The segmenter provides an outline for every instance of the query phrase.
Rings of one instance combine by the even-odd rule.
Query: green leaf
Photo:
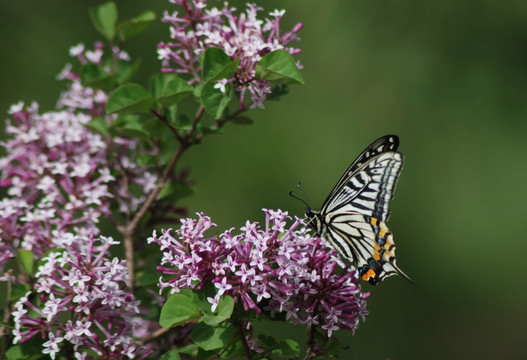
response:
[[[194,97],[196,97],[198,99],[202,98],[201,97],[201,95],[204,84],[200,84],[195,87],[193,93]]]
[[[220,134],[224,133],[224,129],[214,124],[215,125],[207,126],[201,126],[200,128],[201,132],[205,135],[216,134]]]
[[[109,40],[111,40],[115,37],[116,31],[116,24],[118,17],[117,6],[112,2],[108,2],[104,4],[90,10],[90,17],[95,28],[104,36]]]
[[[279,356],[286,358],[297,358],[300,352],[300,348],[297,342],[293,340],[287,339],[279,342],[277,349],[276,347],[273,353]]]
[[[157,100],[165,107],[169,107],[177,103],[187,96],[193,92],[194,88],[184,80],[179,78],[177,78],[167,83],[162,94]]]
[[[196,325],[191,334],[192,341],[201,348],[207,351],[218,349],[227,346],[237,334],[235,326],[230,323],[223,323],[217,327],[213,327],[201,322]]]
[[[160,199],[172,201],[180,199],[193,194],[193,190],[191,186],[182,181],[172,181],[166,183],[163,188],[158,195]]]
[[[198,307],[194,303],[191,298],[182,294],[174,294],[166,302],[161,311],[159,323],[163,328],[173,327],[186,322],[192,319],[199,318],[200,314]]]
[[[210,81],[214,81],[230,77],[235,73],[238,67],[240,62],[239,58],[233,61],[224,51],[218,48],[208,48],[205,52],[203,60],[202,73],[202,77],[204,84]]]
[[[19,249],[16,254],[16,258],[18,262],[21,266],[26,274],[30,276],[34,275],[34,267],[35,259],[34,255],[32,251],[23,249]]]
[[[11,293],[9,294],[9,298],[11,301],[15,301],[24,296],[27,292],[31,290],[30,286],[27,284],[13,284],[11,289]]]
[[[178,349],[173,349],[164,353],[159,359],[160,360],[180,360]]]
[[[80,72],[81,82],[84,86],[103,90],[108,91],[112,89],[118,81],[119,77],[119,73],[109,74],[105,71],[103,67],[95,64],[90,63],[82,66]]]
[[[195,304],[199,307],[201,312],[208,314],[212,314],[210,301],[209,303],[207,299],[209,297],[213,298],[217,292],[217,288],[209,281],[204,283],[200,290],[194,290],[192,293],[192,297]]]
[[[228,347],[221,355],[222,360],[223,359],[237,359],[241,360],[243,359],[247,359],[245,352],[245,349],[241,341],[238,340],[233,344]],[[264,360],[267,358],[262,358],[260,359]]]
[[[192,121],[188,116],[183,114],[179,115],[175,114],[175,116],[170,121],[171,124],[176,128],[180,130],[184,130],[186,131],[191,129],[192,127]]]
[[[153,22],[156,18],[155,13],[151,11],[147,11],[142,13],[136,17],[130,20],[121,22],[118,26],[118,30],[120,39],[124,41],[134,37],[146,30]]]
[[[278,84],[278,85],[273,86],[271,90],[271,93],[267,95],[267,99],[271,100],[276,101],[280,100],[281,97],[287,95],[289,92],[289,86],[287,85],[282,85]]]
[[[157,100],[161,96],[163,96],[166,87],[168,83],[177,78],[178,77],[174,74],[166,74],[160,73],[162,74],[157,74],[151,77],[150,81],[150,85],[153,97]]]
[[[228,296],[223,296],[218,304],[218,305],[214,314],[207,314],[206,312],[203,316],[203,322],[208,325],[216,325],[230,318],[233,312],[234,306],[234,301],[232,297]]]
[[[148,120],[143,126],[143,130],[147,132],[153,137],[157,139],[163,139],[169,137],[167,138],[173,139],[173,135],[171,133],[168,129],[166,124],[160,120],[156,118],[155,118]]]
[[[174,156],[176,152],[177,147],[176,140],[172,138],[164,138],[166,139],[161,139],[159,156],[161,165],[162,164],[167,164],[171,161]]]
[[[304,80],[291,55],[286,50],[277,50],[265,55],[258,63],[256,67],[256,78],[280,84],[304,84]]]
[[[85,123],[85,127],[95,132],[104,137],[108,134],[108,128],[107,123],[105,118],[101,117],[95,117],[86,124]]]
[[[253,124],[254,122],[253,120],[245,116],[238,116],[231,121],[236,124],[247,125]]]
[[[168,124],[172,126],[173,127],[177,127],[178,122],[178,117],[181,116],[186,116],[184,115],[178,115],[178,105],[172,105],[171,107],[167,108],[166,109],[166,118],[168,122]]]
[[[277,341],[271,336],[260,334],[258,337],[260,344],[266,351],[270,351],[274,350],[277,346]]]
[[[206,351],[201,348],[198,347],[198,351],[194,359],[197,360],[210,360],[217,359],[218,355],[218,351]]]
[[[159,275],[146,272],[145,272],[141,274],[139,278],[139,285],[141,286],[145,286],[157,284],[159,280]]]
[[[130,138],[147,138],[151,135],[144,129],[144,125],[148,122],[144,116],[136,114],[126,114],[128,115],[123,115],[114,120],[110,128],[110,132],[114,135],[118,135]]]
[[[127,84],[119,87],[111,94],[106,105],[106,112],[110,114],[114,113],[123,114],[135,112],[148,112],[153,106],[153,98],[147,91],[147,90],[140,85],[136,84]]]
[[[199,348],[194,344],[191,344],[183,346],[177,348],[177,351],[181,354],[186,354],[194,356],[196,355]]]
[[[229,103],[232,97],[233,93],[233,89],[231,84],[227,84],[224,94],[220,89],[214,88],[215,82],[207,82],[203,87],[200,98],[206,112],[210,115],[215,119],[221,118],[225,109]]]
[[[39,348],[33,345],[29,345],[27,342],[21,345],[16,345],[10,346],[7,350],[4,355],[6,360],[36,360],[42,358],[41,347]]]
[[[119,61],[118,62],[118,80],[120,84],[122,84],[130,80],[137,72],[140,66],[141,62],[140,60],[137,60],[131,63],[127,61],[121,60]]]

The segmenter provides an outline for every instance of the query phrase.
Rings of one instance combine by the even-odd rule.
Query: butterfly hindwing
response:
[[[339,212],[326,214],[326,222],[327,226],[326,237],[334,248],[338,251],[346,258],[355,263],[362,279],[369,282],[374,285],[382,281],[387,277],[397,274],[411,281],[396,265],[395,250],[395,246],[392,233],[388,228],[385,223],[376,218],[369,216],[365,216],[356,212]]]
[[[377,140],[367,147],[347,169],[324,203],[320,211],[306,209],[306,216],[309,224],[319,236],[325,237],[337,251],[345,258],[355,263],[362,279],[373,284],[383,281],[387,277],[397,274],[411,281],[396,265],[393,236],[385,224],[389,216],[388,203],[392,198],[397,180],[402,168],[403,160],[402,154],[396,151],[400,141],[396,135],[387,135]]]

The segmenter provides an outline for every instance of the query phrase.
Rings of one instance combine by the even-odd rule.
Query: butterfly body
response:
[[[319,236],[324,238],[346,259],[355,263],[361,278],[374,285],[382,281],[387,277],[397,274],[411,281],[396,265],[395,252],[395,247],[392,234],[385,223],[389,218],[388,201],[392,199],[398,177],[402,168],[403,160],[402,154],[396,151],[399,143],[398,137],[394,135],[387,135],[377,140],[367,147],[349,167],[339,181],[325,201],[321,210],[306,209],[306,215],[307,223]]]

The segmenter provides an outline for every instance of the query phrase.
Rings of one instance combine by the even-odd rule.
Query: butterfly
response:
[[[356,264],[360,277],[373,285],[383,281],[387,277],[397,274],[413,283],[411,279],[396,266],[395,247],[392,234],[385,224],[389,217],[388,202],[392,199],[396,184],[403,165],[403,155],[397,151],[399,144],[399,138],[395,135],[387,135],[380,138],[367,147],[348,168],[324,202],[321,210],[313,210],[308,206],[305,214],[307,223],[315,232],[319,236],[325,239],[346,259]]]

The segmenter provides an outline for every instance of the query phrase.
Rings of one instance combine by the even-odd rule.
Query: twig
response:
[[[125,250],[127,262],[128,272],[133,285],[134,271],[134,256],[133,235],[138,224],[154,202],[159,192],[160,192],[169,176],[172,172],[176,164],[183,153],[189,146],[184,142],[181,142],[175,154],[158,181],[155,187],[151,192],[141,207],[130,222],[121,231],[124,237]]]
[[[204,108],[200,106],[194,118],[191,129],[182,137],[167,122],[167,126],[172,130],[178,140],[179,144],[177,151],[158,180],[156,185],[140,208],[126,226],[122,227],[118,227],[119,231],[123,234],[128,271],[130,278],[130,282],[129,287],[133,287],[134,281],[134,251],[133,236],[138,225],[152,205],[155,201],[159,193],[164,186],[167,180],[172,173],[181,156],[194,142],[193,137],[198,123],[204,112]],[[166,122],[166,119],[154,111],[154,115]]]
[[[241,321],[235,323],[236,326],[237,324],[239,334],[247,359],[251,360],[252,359],[250,349],[245,335],[243,329],[243,322]]]
[[[159,329],[152,334],[143,339],[138,342],[139,345],[142,346],[147,343],[159,337],[160,337],[172,329],[170,328],[162,328],[160,329]]]

